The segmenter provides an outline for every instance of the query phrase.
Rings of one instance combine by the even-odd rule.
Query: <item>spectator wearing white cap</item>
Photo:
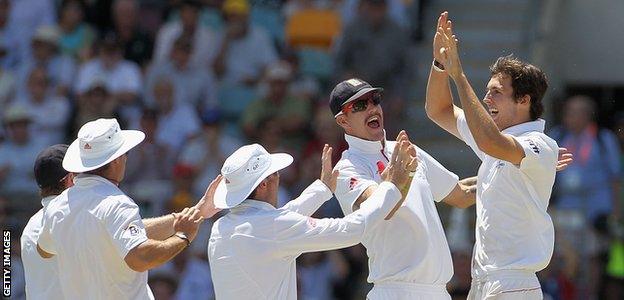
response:
[[[67,96],[73,83],[76,73],[77,66],[73,58],[69,56],[61,54],[59,50],[59,42],[61,35],[60,30],[55,26],[43,26],[38,28],[33,36],[30,44],[31,48],[30,55],[21,64],[17,72],[18,80],[18,92],[22,93],[27,90],[27,86],[28,78],[33,69],[38,66],[42,66],[46,69],[48,77],[50,78],[50,86],[59,95]]]
[[[75,178],[73,186],[62,193],[50,204],[44,214],[43,227],[37,245],[40,255],[45,258],[56,256],[61,270],[60,279],[63,294],[69,299],[154,299],[147,283],[147,270],[157,267],[171,259],[191,243],[203,218],[209,218],[217,211],[211,203],[218,181],[214,182],[198,204],[191,208],[185,208],[182,212],[152,219],[141,220],[137,204],[117,187],[124,177],[127,153],[145,138],[141,131],[121,130],[116,119],[98,119],[84,125],[78,133],[78,137],[69,147],[63,161],[64,170],[78,174]]]
[[[42,224],[43,212],[52,200],[64,190],[73,184],[73,173],[70,173],[63,169],[62,161],[69,145],[58,144],[49,147],[40,152],[35,161],[34,168],[35,178],[40,192],[42,208],[30,218],[22,233],[21,240],[21,255],[24,267],[26,286],[26,296],[30,299],[64,299],[58,276],[59,270],[56,258],[47,259],[42,259],[36,250],[37,240],[42,228]]]
[[[41,66],[37,66],[31,70],[26,84],[27,88],[26,92],[20,95],[16,100],[21,104],[31,113],[33,123],[32,130],[43,143],[49,145],[64,142],[65,138],[65,129],[70,113],[70,104],[67,98],[52,94],[50,90],[50,79],[45,68]]]
[[[38,154],[45,146],[36,138],[31,135],[30,131],[30,127],[32,123],[32,116],[23,105],[13,104],[4,113],[4,117],[3,121],[7,131],[7,139],[0,146],[0,192],[8,194],[10,200],[18,199],[17,196],[26,195],[35,195],[37,191],[32,168],[32,164]]]
[[[401,197],[408,192],[408,172],[418,163],[409,157],[409,143],[403,140],[395,151],[388,169],[384,173],[385,180],[360,210],[341,219],[318,219],[310,217],[324,202],[330,199],[335,188],[338,172],[332,171],[331,160],[332,148],[326,145],[323,149],[321,179],[314,182],[297,198],[280,208],[276,208],[280,177],[279,172],[293,162],[292,156],[284,153],[270,154],[260,145],[254,144],[241,147],[226,160],[221,171],[224,180],[219,184],[214,198],[216,207],[229,208],[230,212],[218,220],[213,226],[208,250],[213,282],[217,299],[297,299],[297,292],[295,259],[303,253],[348,247],[360,242],[363,234],[380,223],[402,204]]]

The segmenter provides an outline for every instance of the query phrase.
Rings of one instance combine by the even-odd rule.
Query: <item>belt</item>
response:
[[[404,282],[399,282],[392,281],[386,282],[375,283],[373,288],[390,289],[396,289],[409,290],[421,292],[435,292],[433,293],[442,292],[447,292],[445,284],[424,284]]]
[[[526,279],[533,278],[537,279],[536,275],[534,271],[524,270],[496,270],[492,271],[489,271],[485,274],[481,276],[475,277],[471,280],[477,284],[492,280],[509,279]]]

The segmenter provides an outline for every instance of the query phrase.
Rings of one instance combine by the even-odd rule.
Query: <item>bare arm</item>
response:
[[[459,208],[467,208],[475,204],[476,200],[476,184],[477,176],[460,180],[458,183],[453,189],[442,201],[447,204]]]
[[[142,220],[144,224],[147,236],[149,239],[162,241],[167,239],[172,236],[175,232],[173,228],[173,224],[175,219],[173,214],[169,214],[164,216],[144,219]]]
[[[180,213],[175,215],[175,219],[172,226],[174,231],[183,233],[187,236],[188,241],[175,235],[171,236],[163,241],[149,239],[135,247],[127,253],[124,259],[128,266],[135,271],[142,272],[152,269],[161,265],[174,257],[190,244],[195,237],[199,226],[203,220],[199,209],[195,208],[186,208]]]
[[[426,96],[425,109],[428,117],[443,129],[461,139],[457,127],[457,116],[461,113],[461,109],[454,105],[450,87],[448,75],[446,71],[437,69],[432,64],[427,85]],[[439,17],[433,44],[433,56],[436,61],[442,62],[443,58],[439,50],[442,46],[442,38],[443,30],[447,25],[448,12],[444,12]]]
[[[443,38],[444,42],[444,47],[439,51],[445,55],[442,63],[456,85],[461,103],[469,129],[472,134],[479,149],[490,156],[510,162],[518,166],[525,156],[523,148],[512,136],[501,133],[496,125],[478,99],[462,69],[458,53],[457,44],[458,41],[452,32],[452,28],[449,21],[449,25],[444,32]]]

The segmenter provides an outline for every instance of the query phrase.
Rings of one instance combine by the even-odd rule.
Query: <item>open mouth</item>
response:
[[[369,118],[368,118],[366,123],[368,127],[375,129],[380,127],[380,120],[379,116],[373,116]]]
[[[493,108],[490,108],[488,111],[491,116],[493,117],[497,115],[498,114],[498,110]]]

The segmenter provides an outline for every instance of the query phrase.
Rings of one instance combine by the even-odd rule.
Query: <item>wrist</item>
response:
[[[432,68],[437,72],[443,73],[446,72],[446,71],[443,64],[437,60],[435,58],[432,63]]]
[[[190,246],[191,242],[191,241],[187,235],[185,233],[181,232],[177,232],[173,235],[175,236],[182,240],[186,242],[186,247]]]

